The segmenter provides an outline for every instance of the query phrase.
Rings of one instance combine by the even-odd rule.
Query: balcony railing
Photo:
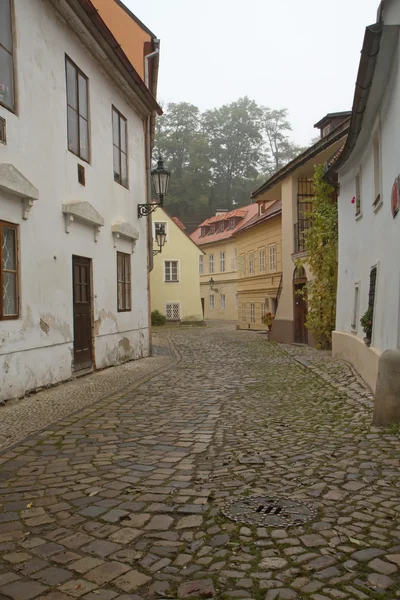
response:
[[[312,221],[311,219],[299,219],[298,223],[294,224],[294,252],[297,253],[305,252],[305,232],[311,227]]]

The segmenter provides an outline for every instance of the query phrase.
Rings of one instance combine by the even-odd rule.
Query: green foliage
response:
[[[305,248],[308,254],[307,258],[303,262],[308,262],[314,278],[308,282],[303,292],[307,294],[308,310],[306,323],[307,329],[311,332],[320,348],[329,348],[331,343],[331,334],[335,327],[336,311],[337,268],[338,226],[337,203],[332,199],[334,188],[323,180],[323,165],[318,165],[315,169],[313,180],[315,193],[313,200],[312,221],[311,228],[305,233]]]
[[[165,325],[167,320],[165,315],[161,314],[158,310],[154,310],[151,314],[151,322],[152,326],[160,326]]]
[[[167,104],[163,114],[157,121],[155,152],[161,152],[171,173],[169,193],[165,200],[166,209],[173,215],[179,217],[190,232],[202,221],[215,213],[216,208],[231,208],[248,204],[251,192],[270,175],[299,153],[301,149],[291,143],[288,136],[291,128],[287,118],[287,109],[273,110],[258,105],[246,96],[234,102],[201,113],[197,106],[184,102]]]
[[[371,339],[373,322],[373,313],[370,307],[367,310],[361,318],[360,321],[361,325],[366,336],[366,338]]]
[[[271,327],[273,322],[274,317],[271,312],[267,312],[269,313],[264,314],[262,318],[262,320],[263,324],[269,327]]]

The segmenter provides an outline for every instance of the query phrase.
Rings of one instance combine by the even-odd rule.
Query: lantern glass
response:
[[[153,184],[156,195],[160,197],[161,203],[162,204],[163,197],[168,193],[168,190],[170,174],[169,170],[164,167],[164,163],[160,155],[158,160],[157,167],[151,171]]]

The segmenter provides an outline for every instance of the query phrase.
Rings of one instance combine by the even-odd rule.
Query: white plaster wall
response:
[[[21,316],[18,320],[0,321],[0,400],[21,395],[27,390],[66,379],[72,375],[73,322],[72,301],[72,254],[92,258],[95,332],[95,366],[99,368],[149,354],[148,320],[146,219],[137,220],[137,203],[145,203],[145,147],[143,122],[88,51],[46,0],[15,0],[17,115],[0,107],[0,115],[7,120],[7,145],[0,144],[0,162],[12,164],[39,189],[39,200],[35,202],[28,220],[22,220],[22,208],[19,200],[0,192],[0,219],[19,224],[21,287]],[[65,80],[65,53],[69,56],[89,78],[91,154],[91,164],[84,163],[67,150],[66,86]],[[121,239],[115,249],[110,225],[117,220],[130,222],[138,229],[140,237],[132,258],[132,312],[117,313],[116,251],[131,252],[131,244]],[[129,191],[113,181],[113,173],[111,107],[113,103],[128,120]],[[89,201],[103,217],[106,222],[99,235],[98,242],[94,242],[93,228],[77,222],[73,223],[69,234],[65,233],[62,203],[74,200]],[[77,163],[83,164],[86,171],[86,187],[82,187],[77,180]],[[47,333],[40,327],[40,319],[49,326]]]
[[[374,194],[372,134],[368,143],[359,154],[352,157],[350,164],[339,173],[340,188],[339,205],[339,266],[336,334],[345,333],[362,339],[364,335],[359,320],[368,307],[369,280],[370,268],[378,263],[378,270],[372,342],[372,346],[379,352],[398,347],[400,270],[398,257],[400,252],[400,215],[393,219],[391,209],[391,191],[394,180],[400,173],[400,164],[398,148],[400,136],[400,108],[399,46],[397,46],[390,82],[386,90],[378,117],[380,122],[382,157],[382,205],[375,213],[373,209]],[[355,205],[350,202],[355,193],[355,175],[357,165],[361,165],[362,218],[355,220]],[[354,299],[354,283],[360,281],[360,296],[357,320],[357,332],[351,332],[351,322]],[[361,353],[358,358],[351,360],[356,365],[362,360]]]

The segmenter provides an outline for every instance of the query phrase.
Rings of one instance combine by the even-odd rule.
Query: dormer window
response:
[[[328,135],[330,133],[331,129],[331,125],[330,123],[324,127],[322,131],[322,136],[324,137]]]
[[[211,235],[215,233],[215,225],[211,225],[210,228],[209,236],[210,235]]]
[[[229,220],[229,229],[231,230],[235,228],[235,220],[236,219],[232,218],[230,219]]]
[[[219,225],[218,233],[219,232],[223,232],[224,230],[224,222],[222,221]]]
[[[205,237],[206,235],[206,227],[204,226],[202,227],[201,228],[201,237]]]

